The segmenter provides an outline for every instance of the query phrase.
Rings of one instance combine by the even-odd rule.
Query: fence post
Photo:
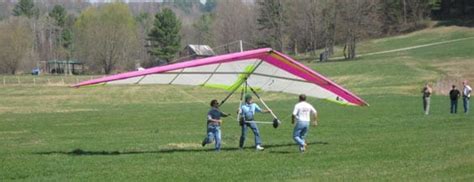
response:
[[[19,77],[17,75],[18,84],[21,85],[21,82]]]
[[[61,78],[63,85],[65,85],[64,77]]]
[[[50,85],[50,79],[48,77],[47,80],[48,85]]]
[[[80,83],[79,82],[79,80],[76,76],[76,84]]]
[[[34,87],[36,84],[36,78],[34,76],[33,79]]]
[[[5,87],[6,84],[6,80],[4,75],[3,77],[3,84]]]

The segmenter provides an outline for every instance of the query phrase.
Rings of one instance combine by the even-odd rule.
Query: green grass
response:
[[[420,90],[420,86],[427,82],[434,83],[438,90],[449,90],[452,84],[456,84],[460,86],[460,81],[466,79],[474,81],[474,50],[474,39],[470,39],[462,41],[420,48],[399,52],[368,56],[358,58],[354,61],[335,61],[327,63],[315,64],[313,63],[309,64],[312,68],[325,75],[330,75],[335,81],[352,89],[361,94],[370,94],[393,93],[412,94],[416,93]],[[433,35],[430,39],[432,43],[436,38],[441,37],[440,40],[446,40],[442,37],[463,38],[474,36],[474,29],[450,27],[443,27],[441,28],[429,29],[407,35],[370,41],[362,43],[360,52],[377,52],[380,47],[390,51],[389,45],[395,45],[412,46],[413,42],[419,42],[426,39],[426,35]],[[451,80],[455,80],[459,82],[448,83]],[[370,47],[376,47],[373,49],[367,50]],[[441,85],[436,85],[436,83],[444,83]]]
[[[212,151],[212,145],[203,148],[199,145],[205,134],[205,117],[210,99],[221,99],[227,94],[222,91],[196,87],[147,85],[143,86],[102,86],[76,89],[60,86],[33,85],[29,84],[0,86],[0,181],[207,181],[423,181],[474,181],[474,117],[470,114],[449,114],[449,101],[447,97],[439,93],[432,98],[432,115],[424,116],[421,110],[420,84],[426,81],[436,82],[447,76],[451,76],[451,72],[438,64],[455,64],[459,62],[465,67],[471,65],[474,45],[470,42],[457,42],[450,45],[442,45],[403,52],[364,57],[354,61],[310,64],[313,68],[362,96],[372,106],[363,108],[345,107],[315,99],[309,100],[320,112],[320,126],[311,129],[308,137],[309,149],[306,153],[300,153],[291,138],[292,128],[289,117],[296,98],[292,95],[272,93],[261,93],[283,122],[280,128],[274,129],[268,125],[261,125],[260,129],[266,151],[256,152],[253,148],[253,135],[249,132],[245,151],[238,150],[239,127],[234,118],[227,118],[222,126],[224,150],[218,153]],[[222,109],[228,112],[235,112],[238,102],[235,95]],[[462,75],[468,75],[473,69],[469,67],[460,71]],[[270,115],[259,115],[257,119],[270,121]]]

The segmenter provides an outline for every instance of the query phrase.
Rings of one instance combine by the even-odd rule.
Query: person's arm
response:
[[[312,122],[313,126],[317,126],[318,124],[318,116],[317,112],[312,112],[313,116],[313,121]]]
[[[292,115],[292,124],[294,124],[296,119],[296,115],[298,114],[298,110],[296,106],[295,105]]]
[[[227,117],[231,115],[230,113],[226,113],[221,111],[221,116],[223,117]]]
[[[270,113],[271,110],[267,109],[261,109],[257,104],[253,104],[255,105],[255,112],[266,113]]]
[[[311,109],[311,113],[313,116],[313,122],[312,120],[313,126],[317,126],[318,124],[318,114],[315,108],[313,106]]]

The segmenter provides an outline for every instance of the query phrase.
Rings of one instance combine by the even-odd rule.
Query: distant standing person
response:
[[[468,84],[466,79],[465,81],[463,81],[464,88],[463,89],[463,100],[464,112],[467,114],[469,111],[469,102],[472,90],[472,89]]]
[[[423,98],[422,96],[423,100],[423,108],[426,116],[427,115],[429,114],[430,106],[430,98],[432,93],[432,89],[428,83],[424,85],[426,86],[422,89]]]
[[[306,135],[309,129],[309,125],[311,121],[311,116],[313,116],[313,123],[316,127],[317,123],[317,112],[315,108],[310,104],[306,101],[306,97],[303,93],[299,97],[299,101],[295,106],[292,115],[292,124],[296,125],[295,126],[293,133],[293,138],[295,141],[299,146],[299,148],[300,152],[304,152],[306,150],[307,144],[305,140]],[[295,124],[295,120],[296,120],[296,124]]]
[[[221,117],[226,117],[230,115],[225,113],[224,113],[219,110],[219,105],[218,101],[214,99],[215,100],[212,100],[210,104],[211,108],[208,112],[207,117],[207,135],[205,139],[203,140],[202,144],[203,148],[206,144],[211,144],[214,139],[215,141],[215,149],[216,151],[220,151],[221,143],[221,132],[220,127],[222,123]]]
[[[452,85],[452,88],[450,92],[449,93],[450,98],[451,102],[451,106],[450,109],[451,107],[450,113],[453,114],[457,113],[458,100],[461,95],[460,91],[457,89],[455,85]]]

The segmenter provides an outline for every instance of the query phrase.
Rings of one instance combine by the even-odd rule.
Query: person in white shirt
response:
[[[315,108],[310,104],[306,101],[306,95],[302,94],[300,95],[299,96],[299,102],[295,105],[294,110],[292,114],[292,124],[295,124],[295,126],[293,134],[293,138],[295,141],[299,146],[299,150],[303,153],[306,149],[307,143],[305,142],[305,138],[308,131],[310,122],[312,122],[316,127],[317,123],[317,112]],[[311,116],[313,116],[313,119],[311,119]],[[296,120],[296,125],[295,123]]]
[[[469,102],[472,90],[472,89],[468,84],[466,79],[465,81],[463,81],[464,88],[463,89],[462,96],[463,94],[463,100],[464,112],[467,114],[469,111]]]

